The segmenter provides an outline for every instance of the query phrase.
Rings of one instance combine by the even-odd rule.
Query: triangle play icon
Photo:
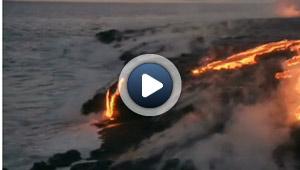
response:
[[[146,74],[142,74],[142,97],[146,98],[147,97],[151,95],[156,92],[162,88],[163,88],[163,84],[159,81],[150,76],[151,75]]]

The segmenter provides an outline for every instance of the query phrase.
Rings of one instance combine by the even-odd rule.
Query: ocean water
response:
[[[170,23],[180,24],[187,22],[215,22],[227,19],[270,17],[274,16],[271,5],[267,4],[263,5],[251,4],[244,5],[230,4],[217,5],[207,4],[116,4],[102,3],[98,4],[88,3],[72,3],[4,2],[4,46],[3,65],[4,129],[4,166],[11,170],[19,170],[29,169],[33,162],[45,160],[54,153],[66,151],[70,149],[78,149],[86,157],[89,151],[100,146],[102,141],[98,139],[97,130],[89,124],[93,119],[97,119],[98,114],[88,117],[80,115],[80,105],[93,95],[97,90],[117,77],[122,67],[122,62],[117,59],[120,53],[110,46],[102,44],[96,40],[94,36],[98,31],[110,28],[121,29],[164,25]]]

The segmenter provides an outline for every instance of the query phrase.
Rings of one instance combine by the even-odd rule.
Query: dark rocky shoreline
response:
[[[206,56],[210,56],[222,58],[234,53],[250,48],[263,43],[282,40],[283,39],[300,39],[300,18],[293,19],[265,19],[230,21],[207,26],[213,31],[212,35],[219,37],[211,40],[211,37],[199,36],[195,37],[189,41],[189,52],[184,53],[180,53],[170,58],[178,68],[182,76],[184,89],[183,93],[190,98],[189,94],[198,89],[212,93],[211,85],[222,91],[215,96],[224,109],[222,110],[214,110],[208,106],[209,99],[203,99],[203,103],[197,104],[182,98],[176,106],[168,112],[160,116],[151,118],[143,117],[133,113],[119,100],[118,105],[118,109],[120,113],[114,120],[107,122],[102,122],[96,125],[99,129],[99,134],[104,141],[101,147],[90,152],[89,158],[82,158],[79,152],[75,150],[56,154],[49,158],[48,162],[36,162],[30,170],[53,170],[62,167],[68,167],[72,170],[153,170],[157,169],[164,170],[195,170],[197,169],[192,159],[183,159],[172,156],[179,150],[183,148],[187,148],[200,140],[208,138],[212,135],[222,133],[230,120],[233,108],[239,104],[250,105],[258,101],[263,100],[272,95],[272,90],[276,89],[279,83],[271,75],[278,71],[282,70],[280,63],[283,55],[280,53],[271,54],[277,57],[266,58],[261,64],[254,66],[250,66],[246,69],[240,70],[238,74],[228,71],[214,73],[210,73],[198,78],[193,78],[190,74],[190,69],[199,65],[199,61]],[[133,159],[122,161],[116,161],[120,155],[124,154],[130,149],[138,148],[144,140],[150,138],[157,133],[164,131],[171,127],[186,115],[194,111],[195,107],[200,108],[213,110],[218,120],[208,127],[206,132],[198,135],[192,136],[187,141],[169,144],[158,152],[145,158]],[[96,38],[103,43],[115,47],[117,51],[125,42],[130,40],[135,41],[141,36],[150,35],[170,28],[172,26],[167,25],[159,28],[148,28],[136,30],[126,30],[122,31],[113,29],[100,32],[96,34]],[[300,126],[295,125],[291,130],[290,134],[292,142],[283,144],[274,150],[273,155],[274,161],[278,167],[285,168],[284,160],[286,155],[292,154],[294,159],[299,162],[300,160]],[[153,42],[142,42],[131,48],[123,51],[123,54],[119,58],[126,63],[131,59],[140,54],[149,53],[155,53],[160,54],[169,49],[168,44],[161,44],[153,45],[156,41]],[[104,109],[105,90],[109,88],[115,89],[117,81],[110,87],[100,89],[98,93],[82,105],[82,114],[97,113]],[[266,79],[260,81],[259,88],[253,86],[252,82],[260,68],[263,68]],[[213,170],[216,165],[214,161],[209,163],[209,169]],[[211,77],[217,78],[217,81],[211,83]],[[287,51],[283,56],[291,56]],[[300,164],[296,164],[295,169],[299,168]],[[233,83],[235,87],[244,87],[242,88],[232,88]],[[209,121],[209,118],[205,117],[203,119]]]

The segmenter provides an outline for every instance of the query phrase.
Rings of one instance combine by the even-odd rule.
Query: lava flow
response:
[[[300,45],[297,45],[290,49],[290,50],[296,53],[297,55],[283,62],[284,71],[282,72],[276,73],[275,77],[278,79],[285,79],[289,78],[296,77],[299,75],[300,75],[300,70],[298,66],[300,65]],[[300,84],[299,85],[300,87]]]
[[[245,51],[230,56],[223,60],[214,61],[206,65],[192,70],[192,76],[199,76],[211,71],[232,70],[240,69],[245,67],[251,65],[257,64],[259,62],[259,58],[265,57],[272,53],[288,51],[295,54],[295,56],[283,62],[284,71],[275,74],[275,79],[287,79],[296,78],[296,79],[300,78],[300,40],[282,40],[282,41],[267,43]],[[119,90],[120,90],[123,81],[120,81],[116,90],[112,95],[109,88],[106,93],[106,107],[105,116],[110,119],[114,119],[114,115],[117,111],[116,108],[116,101],[120,94]],[[300,103],[297,108],[296,112],[293,113],[297,120],[300,120],[300,115],[299,111]],[[300,80],[298,83],[294,84],[295,89],[300,86]],[[300,92],[298,93],[300,97]]]
[[[227,70],[233,70],[241,68],[245,66],[257,64],[258,60],[258,58],[263,57],[268,55],[265,54],[269,54],[275,52],[290,50],[291,51],[295,51],[300,48],[300,40],[282,40],[284,41],[274,42],[268,43],[245,51],[234,55],[230,56],[224,60],[220,60],[210,63],[205,66],[197,68],[193,70],[192,71],[193,75],[197,75],[198,76],[205,73],[210,71]]]
[[[192,70],[192,76],[199,76],[203,74],[211,71],[230,70],[234,70],[242,68],[247,66],[256,64],[259,62],[259,58],[266,57],[270,54],[276,52],[280,52],[289,51],[295,55],[291,58],[286,60],[282,63],[284,71],[275,74],[274,78],[281,80],[288,80],[289,87],[284,89],[286,91],[285,95],[285,99],[289,98],[289,104],[293,102],[293,106],[289,110],[290,115],[295,118],[292,119],[295,120],[300,121],[300,40],[285,40],[277,42],[273,42],[262,45],[256,47],[234,55],[230,56],[223,60],[214,61],[204,66],[196,68],[197,69]]]
[[[300,64],[300,55],[298,56],[294,56],[294,57],[290,59],[285,61],[283,64],[283,65],[285,69],[283,72],[279,72],[275,74],[275,78],[278,79],[287,79],[295,77],[300,75],[300,69],[295,68],[296,66]]]
[[[106,105],[105,116],[109,119],[113,120],[114,119],[113,117],[114,113],[116,113],[117,112],[115,107],[116,103],[116,99],[119,97],[120,93],[120,89],[122,85],[123,81],[121,81],[123,80],[119,81],[118,86],[114,93],[112,94],[110,94],[110,89],[107,90],[106,95]]]

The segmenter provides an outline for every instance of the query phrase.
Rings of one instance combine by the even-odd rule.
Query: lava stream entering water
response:
[[[114,119],[113,116],[115,115],[113,114],[117,112],[115,107],[116,103],[116,99],[118,98],[120,94],[120,90],[123,83],[123,80],[122,80],[118,82],[118,86],[114,93],[112,94],[110,94],[110,89],[107,90],[106,95],[106,105],[105,116],[109,119],[113,120]]]
[[[256,64],[259,62],[259,58],[265,57],[272,53],[276,52],[280,52],[289,51],[296,55],[291,58],[286,60],[282,63],[284,71],[275,74],[275,78],[280,80],[287,79],[292,80],[292,85],[288,95],[297,95],[292,99],[298,101],[297,106],[292,108],[291,115],[298,121],[300,121],[300,40],[282,40],[282,41],[267,43],[245,51],[237,54],[232,55],[223,60],[214,61],[204,66],[196,68],[197,69],[192,70],[192,76],[199,76],[203,74],[211,71],[232,70],[240,69],[247,66]],[[285,96],[289,98],[291,96]]]
[[[288,51],[295,53],[295,56],[283,62],[284,71],[282,72],[276,73],[275,78],[278,79],[284,79],[299,78],[299,81],[294,85],[296,93],[298,91],[300,97],[300,90],[296,89],[300,87],[300,40],[282,40],[282,41],[267,43],[245,51],[230,56],[225,59],[212,62],[206,65],[192,70],[193,76],[200,76],[206,73],[211,71],[232,70],[240,69],[246,66],[257,64],[260,61],[257,59],[268,56],[267,54],[270,54],[275,52]],[[120,94],[119,91],[122,85],[123,81],[120,81],[117,88],[113,94],[111,94],[110,89],[107,90],[106,95],[106,105],[105,116],[112,120],[114,116],[117,112],[116,107],[116,101]],[[296,118],[296,119],[300,121],[300,104],[297,109],[296,113],[292,113]]]

